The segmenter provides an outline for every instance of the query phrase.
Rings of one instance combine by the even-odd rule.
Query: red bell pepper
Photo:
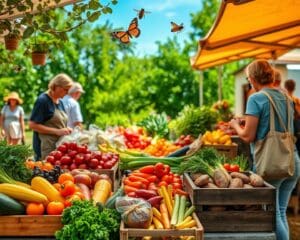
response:
[[[165,165],[162,163],[157,163],[155,166],[155,173],[157,177],[161,178],[165,175],[169,174],[170,170],[170,166],[166,165]]]

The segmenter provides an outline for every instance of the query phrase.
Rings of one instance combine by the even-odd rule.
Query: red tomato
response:
[[[166,186],[167,187],[168,186],[167,182],[163,181],[159,182],[158,186],[161,187],[162,186]]]
[[[239,166],[236,164],[231,164],[230,167],[230,171],[233,172],[239,172]]]
[[[223,166],[227,171],[230,171],[230,164],[228,163],[224,163]]]
[[[182,189],[182,185],[179,183],[174,183],[172,184],[173,188],[174,189]]]
[[[61,186],[61,190],[60,192],[63,197],[66,197],[71,195],[75,193],[76,189],[75,190],[75,185],[72,181],[68,180],[64,182],[63,183]]]

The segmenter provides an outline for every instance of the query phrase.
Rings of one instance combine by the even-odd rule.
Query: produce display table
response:
[[[265,233],[259,232],[253,232],[251,233],[205,233],[204,235],[204,239],[207,240],[276,240],[276,236],[274,232],[269,232]]]

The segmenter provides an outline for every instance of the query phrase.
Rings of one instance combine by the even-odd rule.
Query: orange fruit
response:
[[[60,202],[56,201],[54,201],[50,202],[47,206],[47,214],[50,215],[61,215],[64,209],[64,204]]]
[[[53,185],[59,192],[61,189],[61,184],[57,183],[54,183]]]
[[[41,203],[29,203],[26,207],[26,214],[29,215],[43,215],[45,210],[45,208],[43,204]]]
[[[68,180],[73,182],[74,184],[74,177],[69,173],[64,173],[60,175],[58,179],[58,183],[62,184],[66,181]]]

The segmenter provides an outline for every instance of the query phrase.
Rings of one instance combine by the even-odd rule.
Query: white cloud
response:
[[[185,6],[189,5],[196,6],[200,6],[201,4],[200,0],[154,0],[148,1],[150,0],[144,0],[146,1],[142,1],[144,8],[150,11],[163,11],[173,9],[183,5]]]

